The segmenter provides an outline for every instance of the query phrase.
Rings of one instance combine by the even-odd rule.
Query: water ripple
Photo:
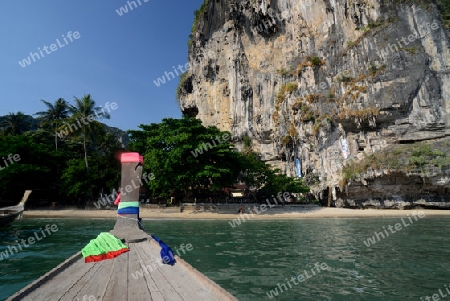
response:
[[[432,295],[450,281],[450,231],[447,218],[426,218],[368,247],[363,242],[386,227],[400,221],[395,218],[376,219],[319,219],[272,221],[247,221],[234,229],[225,221],[177,221],[145,220],[144,227],[174,248],[183,244],[192,244],[193,250],[181,255],[185,260],[228,290],[240,300],[269,300],[267,293],[277,288],[279,295],[275,300],[360,300],[369,301],[376,300],[399,301],[418,300],[425,295]],[[101,232],[111,230],[115,220],[50,220],[24,220],[0,231],[0,252],[30,236],[47,224],[57,224],[59,231],[10,257],[0,261],[0,300],[10,295],[52,268],[83,247]],[[314,276],[296,284],[290,279],[306,272],[310,275],[316,264],[326,263],[329,269],[316,272]],[[280,294],[279,287],[285,290]]]

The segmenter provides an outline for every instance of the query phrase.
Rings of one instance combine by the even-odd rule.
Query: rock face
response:
[[[180,84],[180,104],[183,112],[201,119],[205,125],[214,125],[233,134],[237,148],[241,147],[244,135],[252,139],[254,148],[264,160],[279,168],[288,175],[296,176],[295,159],[299,158],[303,177],[312,184],[314,193],[321,201],[339,206],[405,207],[405,203],[423,202],[435,206],[434,202],[450,201],[440,196],[450,193],[449,172],[446,163],[423,184],[426,176],[422,173],[411,173],[384,167],[378,171],[362,172],[359,177],[344,179],[342,168],[363,160],[367,155],[389,151],[393,145],[412,144],[419,141],[442,141],[450,138],[450,41],[440,11],[435,4],[417,0],[402,1],[370,0],[208,0],[195,23],[189,50],[190,69]],[[411,188],[415,193],[406,193]],[[404,162],[409,166],[415,162]]]

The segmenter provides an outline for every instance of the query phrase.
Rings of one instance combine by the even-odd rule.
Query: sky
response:
[[[166,1],[144,0],[80,0],[76,1],[46,0],[42,1],[28,0],[4,1],[0,13],[0,107],[0,116],[19,111],[31,116],[39,111],[45,111],[46,107],[41,99],[54,103],[59,97],[73,103],[74,96],[80,98],[89,93],[98,106],[105,108],[107,103],[117,102],[116,110],[111,109],[111,119],[101,121],[107,124],[124,130],[137,129],[140,124],[158,123],[165,117],[181,118],[181,112],[175,98],[175,92],[180,78],[166,80],[165,84],[159,83],[159,87],[154,83],[167,72],[173,72],[173,66],[183,65],[187,64],[187,43],[194,17],[194,11],[200,7],[204,0],[174,0]],[[128,11],[120,10],[125,5]]]

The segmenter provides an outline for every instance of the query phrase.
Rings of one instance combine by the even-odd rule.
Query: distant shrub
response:
[[[440,168],[446,168],[450,167],[450,155],[450,146],[444,143],[442,145],[434,146],[423,142],[422,142],[411,145],[393,146],[383,151],[368,155],[366,154],[362,160],[358,161],[348,161],[342,170],[342,175],[344,182],[353,179],[366,172],[369,168],[372,169],[377,170],[385,168],[398,171],[409,172],[419,167],[423,171],[424,167],[429,165],[436,166]]]
[[[206,11],[209,0],[204,0],[204,2],[199,9],[200,10],[195,10],[194,13],[195,16],[193,24],[191,30],[191,35],[188,37],[190,38],[188,42],[189,46],[191,43],[191,41],[194,35],[198,28],[198,24],[201,18],[201,17],[204,13]]]
[[[277,72],[276,73],[283,77],[284,77],[290,74],[290,72],[284,68],[277,70]]]
[[[188,71],[185,71],[180,77],[179,83],[176,90],[176,99],[179,100],[181,96],[181,90],[183,85],[189,77],[189,75]]]
[[[286,136],[282,138],[281,141],[284,146],[285,146],[292,143],[293,141],[292,137],[290,136]]]
[[[298,84],[294,82],[289,82],[291,83],[287,83],[284,87],[285,87],[285,92],[291,93],[298,89]]]
[[[347,41],[347,46],[348,48],[352,48],[356,46],[357,45],[357,41]]]
[[[311,63],[312,66],[319,66],[324,65],[324,63],[319,57],[315,56],[314,56],[309,59]]]
[[[336,79],[340,82],[342,82],[347,83],[352,82],[354,78],[348,75],[343,74]]]

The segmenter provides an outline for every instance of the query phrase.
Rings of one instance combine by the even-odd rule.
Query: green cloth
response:
[[[128,247],[122,243],[120,239],[117,238],[107,232],[101,232],[96,239],[91,240],[89,244],[85,246],[82,250],[82,254],[84,258],[90,256],[94,256],[103,254],[107,254],[109,252],[113,252],[121,250],[125,248],[128,249]]]
[[[121,209],[131,207],[139,207],[140,203],[138,202],[122,202],[122,200],[119,204],[118,209]]]

